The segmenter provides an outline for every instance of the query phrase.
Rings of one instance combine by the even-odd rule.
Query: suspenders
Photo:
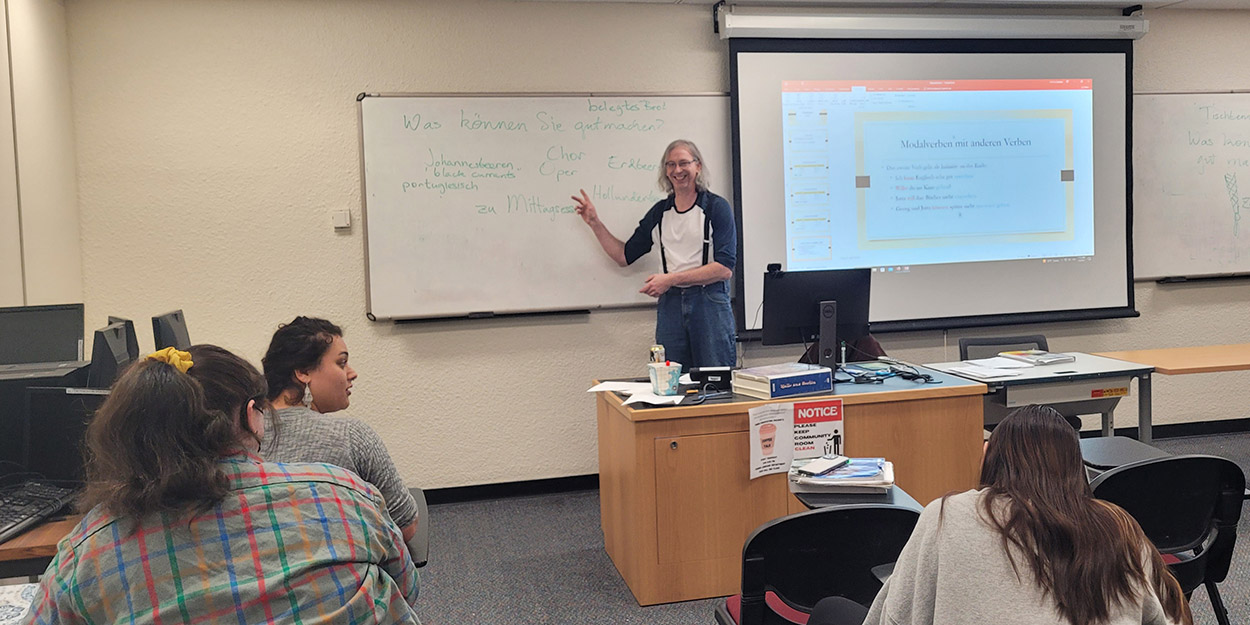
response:
[[[711,242],[710,235],[710,221],[706,207],[702,206],[707,202],[700,203],[698,200],[705,198],[702,191],[696,198],[696,204],[703,207],[704,219],[703,228],[702,257],[702,264],[705,265],[709,263],[709,251]],[[662,222],[664,213],[670,208],[675,209],[675,197],[674,202],[670,203],[669,207],[660,213],[657,225],[662,265],[662,272],[668,274],[666,255],[663,240]]]

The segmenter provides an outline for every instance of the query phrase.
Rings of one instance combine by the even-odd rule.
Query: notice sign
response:
[[[841,398],[807,402],[768,404],[749,410],[750,479],[769,474],[788,472],[793,460],[811,458],[829,454],[842,454],[844,446],[843,431],[843,405]]]
[[[831,454],[843,454],[843,409],[842,398],[809,402],[801,402],[793,404],[793,459],[805,459]]]
[[[754,479],[759,476],[788,471],[793,457],[793,404],[767,404],[749,409],[750,479]]]

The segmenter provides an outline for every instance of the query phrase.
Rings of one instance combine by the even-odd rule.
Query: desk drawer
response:
[[[1006,406],[1011,408],[1032,404],[1052,404],[1099,399],[1108,399],[1128,396],[1132,375],[1120,378],[1102,378],[1067,382],[1012,385],[1006,387]]]

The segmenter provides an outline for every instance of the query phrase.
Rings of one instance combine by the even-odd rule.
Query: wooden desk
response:
[[[1169,375],[1242,370],[1250,369],[1250,344],[1226,345],[1104,352],[1097,355],[1153,366],[1158,373]]]
[[[768,402],[743,398],[700,405],[637,409],[625,405],[615,393],[597,393],[598,445],[602,528],[606,550],[640,605],[647,605],[730,595],[741,591],[742,548],[749,533],[764,522],[807,508],[790,494],[785,473],[748,480],[749,448],[748,409]],[[835,390],[843,400],[847,456],[883,456],[895,463],[896,482],[923,505],[949,491],[969,489],[976,485],[983,436],[981,396],[987,389],[983,384],[933,371],[942,384],[924,385],[895,378],[882,385],[839,385]],[[817,396],[779,400],[785,402],[821,399]]]
[[[0,577],[23,577],[43,574],[57,550],[57,543],[75,527],[81,519],[81,515],[73,515],[44,523],[11,539],[0,544]]]

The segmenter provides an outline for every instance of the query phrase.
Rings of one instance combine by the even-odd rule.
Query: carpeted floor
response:
[[[713,623],[713,599],[642,608],[638,606],[605,552],[600,529],[598,491],[578,492],[430,506],[431,540],[430,564],[422,570],[420,612],[425,625],[511,624],[610,625],[681,625]],[[1245,511],[1240,525],[1239,538],[1230,575],[1220,588],[1232,622],[1250,622],[1250,510]],[[1154,444],[1171,453],[1203,453],[1228,457],[1250,472],[1250,433],[1158,440]],[[1196,623],[1204,625],[1216,623],[1204,590],[1194,593],[1192,605]]]

